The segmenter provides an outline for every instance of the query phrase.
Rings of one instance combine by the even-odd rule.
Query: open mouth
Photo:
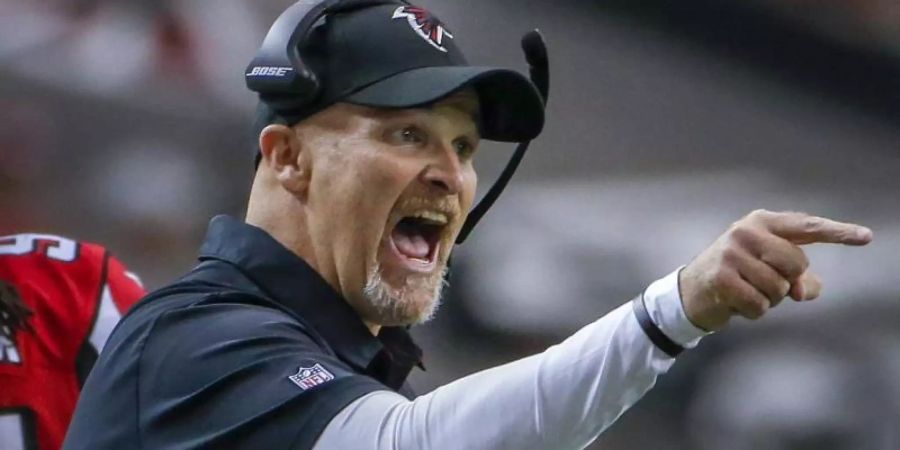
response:
[[[398,256],[414,268],[431,270],[438,256],[441,239],[448,222],[446,215],[434,212],[419,212],[402,218],[393,229],[390,235],[391,246]]]

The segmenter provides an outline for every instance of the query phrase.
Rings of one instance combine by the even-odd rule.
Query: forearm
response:
[[[668,370],[674,360],[655,347],[637,323],[629,303],[584,328],[566,340],[540,354],[468,376],[411,401],[386,391],[371,394],[356,401],[334,418],[321,437],[317,449],[342,448],[352,441],[355,449],[433,449],[456,448],[479,449],[571,449],[585,447],[652,387],[658,375]],[[675,289],[674,300],[678,301],[676,283],[666,289],[648,289],[648,309],[664,324],[672,319],[672,338],[686,344],[684,339],[698,336],[702,333],[658,305],[660,301],[673,301],[670,290]]]

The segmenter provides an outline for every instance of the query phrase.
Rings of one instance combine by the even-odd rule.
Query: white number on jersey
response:
[[[24,255],[44,249],[47,256],[52,259],[64,262],[70,262],[76,260],[78,244],[75,241],[57,236],[44,234],[20,234],[0,237],[0,255]]]

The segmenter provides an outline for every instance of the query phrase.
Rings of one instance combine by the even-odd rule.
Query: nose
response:
[[[440,152],[440,157],[429,163],[421,173],[420,178],[426,185],[444,195],[454,195],[458,193],[462,190],[463,182],[463,172],[460,161],[456,153],[451,148]]]

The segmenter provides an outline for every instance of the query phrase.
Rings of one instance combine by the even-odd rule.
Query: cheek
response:
[[[369,179],[366,181],[372,186],[373,190],[386,191],[397,190],[397,187],[403,185],[406,171],[402,161],[387,155],[379,155],[379,157],[371,158],[368,172],[365,176]]]
[[[416,170],[409,161],[393,156],[387,152],[380,152],[374,150],[366,152],[354,161],[353,165],[354,169],[348,175],[348,182],[353,184],[353,210],[356,214],[356,227],[358,231],[366,230],[361,234],[366,240],[380,236],[392,210],[401,195],[416,178]]]
[[[468,211],[471,209],[477,189],[477,183],[478,179],[476,171],[472,167],[463,175],[463,186],[462,191],[460,194],[460,204],[462,211]]]
[[[366,169],[367,163],[364,153],[352,154],[348,152],[341,154],[331,154],[320,160],[312,172],[314,181],[311,187],[310,196],[311,207],[315,211],[313,216],[320,233],[330,237],[334,244],[347,250],[360,247],[359,239],[364,236],[364,230],[369,221],[357,219],[370,216],[373,212],[366,209],[372,207],[370,187],[371,181],[366,178],[372,175]]]
[[[370,186],[373,193],[373,201],[390,210],[404,191],[414,184],[418,175],[423,168],[421,164],[412,158],[404,158],[393,154],[388,151],[384,151],[371,159],[366,181]]]

